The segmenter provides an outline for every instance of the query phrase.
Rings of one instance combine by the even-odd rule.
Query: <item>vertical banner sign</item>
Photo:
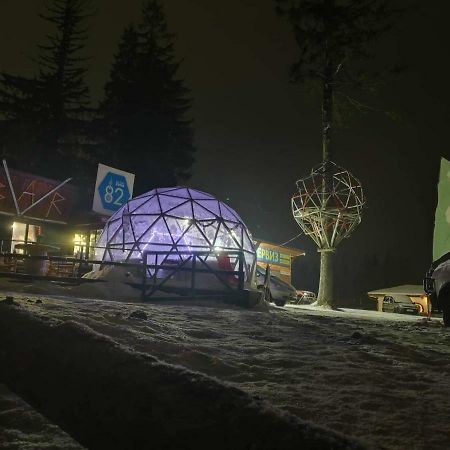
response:
[[[435,223],[433,241],[433,261],[450,251],[450,162],[442,157],[441,160],[438,190],[438,201],[435,216]]]
[[[98,169],[93,202],[93,211],[106,215],[112,215],[126,203],[132,196],[135,175],[124,171],[101,164],[99,164]]]

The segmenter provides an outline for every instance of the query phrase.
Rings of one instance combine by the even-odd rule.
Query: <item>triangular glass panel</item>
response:
[[[138,249],[135,248],[134,250],[130,251],[127,257],[127,261],[129,262],[133,262],[140,263],[142,260],[142,252]]]
[[[106,227],[106,236],[108,242],[110,238],[116,234],[116,232],[118,229],[122,224],[122,220],[121,218],[113,221],[109,221]]]
[[[212,246],[214,242],[217,230],[220,224],[220,220],[208,220],[210,221],[197,222],[198,229],[200,229],[202,233],[203,238],[204,240],[206,236],[206,244]]]
[[[175,193],[178,191],[182,191],[186,188],[174,187],[170,187],[166,188],[157,188],[152,191],[158,194],[165,193]]]
[[[155,196],[151,198],[146,202],[145,202],[140,206],[135,209],[132,213],[133,214],[159,214],[161,213],[161,209],[158,200],[157,196],[155,194]]]
[[[135,241],[135,237],[133,231],[131,221],[131,217],[133,216],[128,215],[124,215],[122,219],[123,237],[123,241],[126,242],[133,242]]]
[[[219,217],[221,217],[221,212],[219,208],[219,202],[216,200],[199,200],[196,202],[206,209],[210,211]]]
[[[151,200],[153,196],[148,196],[144,197],[141,197],[135,198],[131,200],[127,203],[127,209],[126,213],[132,214],[137,211],[136,210],[147,202],[151,201]]]
[[[249,236],[248,235],[247,231],[244,228],[243,244],[243,249],[254,253],[255,251],[254,245]]]
[[[142,244],[173,244],[170,233],[163,218],[159,217],[152,225],[143,235],[136,239]]]
[[[117,232],[111,236],[107,243],[108,248],[109,247],[113,245],[117,246],[118,245],[122,246],[124,243],[123,229],[121,227],[115,231]],[[133,239],[128,242],[134,242],[134,239]]]
[[[252,267],[255,261],[255,253],[246,251],[244,251],[244,259],[246,271],[248,273],[250,273]]]
[[[222,217],[228,220],[230,220],[236,222],[242,222],[242,221],[238,214],[234,212],[231,208],[226,205],[222,203],[221,204],[221,209]]]
[[[127,250],[122,250],[122,248],[114,248],[108,247],[108,252],[110,256],[112,261],[124,261],[127,257],[129,253]]]
[[[212,211],[205,208],[200,204],[196,202],[193,203],[194,214],[194,218],[200,220],[211,220],[218,219],[220,216]]]
[[[104,229],[103,231],[97,240],[95,245],[97,246],[95,247],[102,247],[106,246],[107,240],[107,229]]]
[[[231,236],[229,232],[224,226],[225,225],[221,224],[217,231],[216,237],[214,243],[214,250],[216,251],[238,248],[237,244],[234,241]]]
[[[166,221],[170,232],[172,237],[175,242],[179,242],[181,238],[184,242],[185,241],[191,227],[194,227],[192,219],[179,219],[170,217],[166,217]]]
[[[191,201],[182,200],[183,203],[169,210],[166,210],[165,215],[170,216],[174,216],[183,219],[192,219],[192,206]]]
[[[233,239],[234,239],[237,246],[242,247],[242,230],[243,228],[241,224],[236,224],[236,222],[224,221],[224,223],[226,226],[227,230],[230,234]]]
[[[190,196],[187,188],[177,188],[175,189],[170,191],[162,192],[158,193],[158,195],[163,195],[167,196],[181,199],[190,200],[191,198]]]
[[[131,224],[133,229],[134,235],[134,240],[138,240],[149,228],[153,226],[153,225],[160,216],[161,215],[143,215],[137,214],[132,216],[131,217]]]
[[[188,188],[187,190],[189,193],[191,198],[198,200],[211,200],[215,198],[211,195],[204,192]]]
[[[126,203],[120,207],[110,218],[109,220],[114,220],[122,217],[122,216],[125,211],[126,213],[127,203]]]
[[[139,199],[148,198],[154,195],[155,195],[155,190],[151,190],[151,191],[141,194],[132,198],[136,199]]]
[[[183,198],[166,195],[161,194],[160,196],[159,194],[159,199],[161,204],[161,208],[163,212],[167,212],[187,202],[187,200]]]
[[[105,255],[109,255],[107,253],[107,248],[106,250],[105,245],[98,245],[98,243],[96,249],[95,247],[94,257],[96,261],[101,261],[105,260]]]

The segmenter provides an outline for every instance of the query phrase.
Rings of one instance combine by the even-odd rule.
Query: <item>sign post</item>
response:
[[[97,177],[93,202],[93,211],[105,215],[112,215],[126,203],[132,196],[135,175],[124,171],[101,164],[99,164],[98,167]]]

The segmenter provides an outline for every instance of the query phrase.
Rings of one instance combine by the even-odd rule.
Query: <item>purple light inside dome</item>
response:
[[[178,252],[208,251],[213,253],[218,250],[225,251],[243,251],[246,267],[253,267],[256,257],[255,249],[249,232],[239,216],[235,211],[209,194],[189,188],[179,187],[177,188],[158,188],[131,200],[112,216],[107,223],[97,243],[100,248],[96,253],[96,259],[107,261],[142,261],[144,251],[156,252],[161,251],[170,252],[168,259],[182,259],[186,257]]]

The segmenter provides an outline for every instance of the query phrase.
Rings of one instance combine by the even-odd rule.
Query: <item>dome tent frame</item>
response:
[[[230,266],[234,271],[239,265],[238,253],[242,252],[244,262],[243,266],[245,281],[252,280],[256,261],[256,252],[250,233],[240,217],[235,211],[209,194],[188,187],[174,187],[172,188],[158,188],[134,198],[121,207],[108,221],[97,243],[96,259],[106,262],[142,262],[145,254],[146,263],[151,267],[157,264],[173,263],[182,264],[194,253],[204,253],[206,262],[217,261],[220,254],[230,254]],[[149,268],[149,275],[154,277],[158,275],[153,268]],[[157,254],[165,253],[162,261],[157,261]]]

